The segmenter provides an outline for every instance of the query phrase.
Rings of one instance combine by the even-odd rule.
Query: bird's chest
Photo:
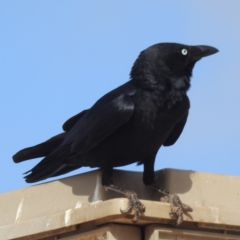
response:
[[[180,100],[176,102],[169,108],[169,102],[167,101],[165,96],[157,96],[153,94],[152,95],[148,94],[142,94],[136,103],[139,103],[135,105],[134,116],[133,118],[134,124],[140,131],[149,132],[150,134],[155,133],[163,132],[171,128],[185,116],[190,106],[188,98],[186,95],[182,96]]]

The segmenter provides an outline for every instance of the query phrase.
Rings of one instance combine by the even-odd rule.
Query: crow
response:
[[[172,205],[170,214],[177,217],[176,226],[183,222],[183,211],[192,211],[191,207],[181,202],[178,196],[154,184],[154,164],[157,153],[161,146],[170,146],[174,144],[181,134],[187,120],[190,104],[187,91],[190,87],[190,80],[195,63],[202,58],[218,52],[216,48],[204,45],[192,46],[175,43],[159,43],[149,47],[140,53],[131,70],[129,81],[100,98],[92,107],[79,113],[68,120],[63,125],[63,132],[38,145],[21,150],[13,156],[14,163],[18,163],[33,158],[44,157],[36,166],[26,173],[25,179],[28,184],[64,174],[84,166],[95,167],[102,169],[102,185],[108,190],[112,190],[123,194],[129,201],[128,207],[120,212],[124,213],[134,211],[133,222],[137,222],[140,216],[146,209],[137,197],[136,192],[114,185],[112,178],[112,168],[130,164],[136,162],[144,165],[143,181],[146,186],[165,195],[167,200]]]

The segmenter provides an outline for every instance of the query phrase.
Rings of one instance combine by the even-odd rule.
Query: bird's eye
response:
[[[182,49],[181,53],[183,54],[181,55],[187,55],[188,51],[186,49]]]

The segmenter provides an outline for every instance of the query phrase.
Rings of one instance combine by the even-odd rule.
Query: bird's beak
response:
[[[192,61],[196,61],[202,58],[203,57],[204,57],[217,53],[219,50],[215,48],[210,46],[201,45],[199,46],[191,46],[190,48]]]

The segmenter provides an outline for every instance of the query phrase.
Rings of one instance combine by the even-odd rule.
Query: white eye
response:
[[[187,55],[188,51],[186,49],[182,49],[181,53],[183,54],[181,55]]]

